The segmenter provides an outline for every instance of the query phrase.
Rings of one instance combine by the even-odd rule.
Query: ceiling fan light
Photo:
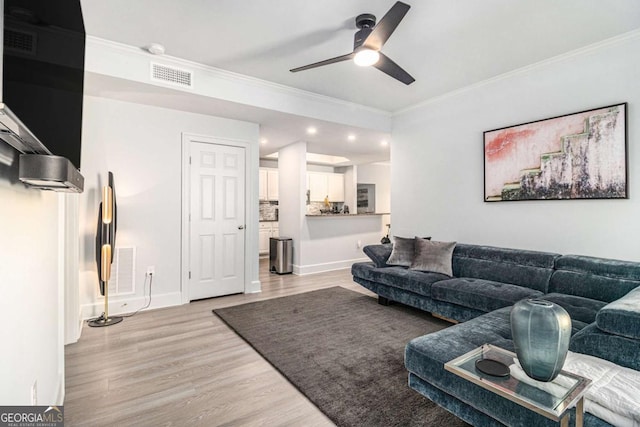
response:
[[[358,51],[354,57],[354,61],[356,65],[361,66],[369,66],[373,65],[377,63],[380,57],[379,52],[371,49],[363,48]]]

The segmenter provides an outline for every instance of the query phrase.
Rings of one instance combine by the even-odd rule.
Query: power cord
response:
[[[147,277],[149,277],[149,300],[147,304],[139,309],[133,313],[126,315],[119,315],[118,317],[126,318],[131,317],[135,315],[142,310],[147,308],[150,306],[152,299],[152,289],[153,273],[149,273],[145,275],[145,279],[143,287],[143,294],[146,289]],[[102,321],[106,320],[104,311],[100,316],[91,319],[87,319],[87,322],[96,321]],[[146,295],[145,298],[146,300]]]
[[[122,315],[119,317],[132,317],[142,310],[147,308],[150,306],[152,299],[152,291],[153,273],[148,273],[145,277],[145,281],[143,287],[143,294],[146,289],[147,275],[149,278],[149,300],[147,304],[139,309],[133,313],[126,315]]]

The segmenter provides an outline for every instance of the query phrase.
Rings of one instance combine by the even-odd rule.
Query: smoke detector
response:
[[[158,43],[152,43],[144,48],[150,53],[156,55],[163,55],[165,52],[165,47],[162,45]]]

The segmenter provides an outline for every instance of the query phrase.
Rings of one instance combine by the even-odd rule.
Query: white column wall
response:
[[[293,239],[293,264],[295,272],[301,262],[302,244],[301,235],[306,207],[306,175],[307,171],[306,158],[306,142],[298,142],[284,147],[279,150],[278,164],[279,178],[279,200],[278,204],[279,212],[279,236],[284,237],[289,237]]]

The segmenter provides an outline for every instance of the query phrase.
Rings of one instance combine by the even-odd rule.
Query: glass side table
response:
[[[522,371],[517,372],[510,366],[515,364],[516,357],[514,353],[492,345],[487,344],[446,363],[445,369],[483,388],[501,396],[543,416],[555,421],[560,421],[561,427],[568,427],[569,421],[568,409],[576,405],[576,427],[582,427],[584,415],[583,398],[592,380],[563,370],[556,379],[548,383],[539,382],[530,378]],[[498,377],[485,374],[477,370],[475,366],[476,361],[482,359],[491,359],[499,361],[510,367],[511,373],[507,378]]]

